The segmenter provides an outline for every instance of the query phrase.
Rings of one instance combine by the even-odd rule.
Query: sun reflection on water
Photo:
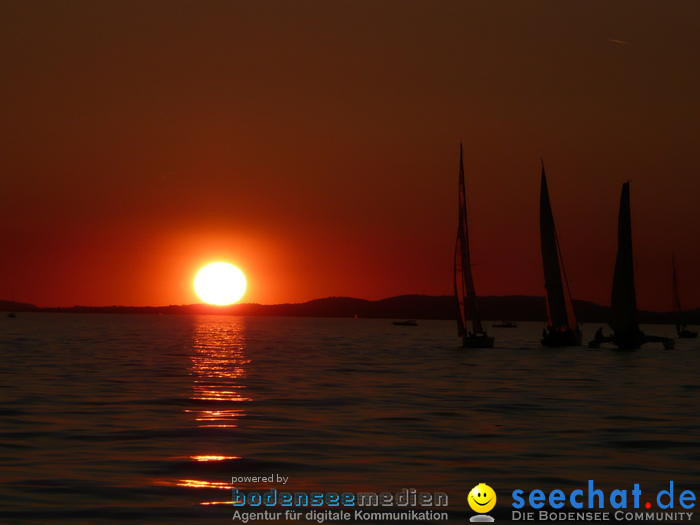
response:
[[[183,411],[192,418],[197,428],[229,430],[237,427],[240,419],[246,415],[245,404],[253,399],[247,392],[244,382],[251,361],[248,357],[243,319],[227,317],[207,317],[197,318],[193,337],[189,371],[192,382],[190,398],[191,406]],[[231,476],[222,475],[216,480],[201,479],[202,467],[207,463],[239,460],[241,456],[225,455],[230,444],[211,445],[210,443],[186,457],[190,463],[178,478],[167,480],[157,480],[155,484],[196,490],[206,494],[206,489],[217,491],[233,489],[230,481],[220,480]],[[199,501],[200,505],[220,505],[232,503],[218,498]]]
[[[193,377],[193,388],[191,398],[196,401],[211,402],[222,405],[244,403],[252,400],[246,392],[246,386],[241,383],[247,373],[247,367],[250,363],[246,353],[246,343],[242,320],[235,318],[214,321],[210,318],[198,324],[194,333],[191,373]],[[199,408],[186,411],[193,413],[198,426],[204,428],[233,428],[237,426],[237,420],[245,414],[244,409],[228,406],[208,408]]]
[[[194,456],[190,456],[189,458],[199,462],[222,461],[236,459],[240,459],[240,456],[233,456],[211,455],[198,455]]]
[[[154,482],[155,485],[166,486],[174,486],[190,488],[203,489],[231,490],[234,488],[232,484],[228,482],[212,481],[197,479],[178,479],[174,480],[158,480]]]

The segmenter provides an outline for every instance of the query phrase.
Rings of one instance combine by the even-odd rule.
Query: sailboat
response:
[[[677,272],[676,270],[675,257],[672,256],[672,283],[674,307],[676,314],[676,330],[679,338],[696,338],[699,333],[688,329],[682,318],[682,311],[678,286]]]
[[[618,243],[611,298],[612,319],[610,324],[613,331],[613,336],[604,336],[602,328],[597,331],[594,339],[588,345],[592,348],[598,348],[602,343],[611,342],[620,349],[628,350],[640,348],[644,344],[650,342],[661,342],[667,350],[674,347],[674,340],[670,338],[646,335],[640,330],[637,319],[636,294],[634,276],[634,266],[631,221],[630,192],[629,182],[625,182],[622,187],[618,220]]]
[[[550,200],[544,164],[542,160],[541,167],[540,221],[541,252],[546,292],[547,316],[547,324],[543,332],[541,341],[542,345],[550,347],[577,346],[581,344],[581,330],[577,323],[560,248]]]
[[[458,333],[462,340],[462,347],[467,348],[492,348],[494,343],[494,338],[488,335],[481,322],[471,267],[467,218],[467,207],[463,160],[463,148],[460,142],[458,201],[459,199],[458,229],[454,257],[454,289],[458,310],[457,315]],[[471,329],[469,329],[469,322],[471,318]]]

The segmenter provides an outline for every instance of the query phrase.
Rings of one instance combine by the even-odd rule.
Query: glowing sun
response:
[[[245,276],[239,268],[229,263],[223,262],[213,262],[201,268],[197,273],[194,279],[194,288],[196,293],[201,300],[209,304],[223,306],[235,303],[243,297],[246,291],[247,285],[247,281]]]

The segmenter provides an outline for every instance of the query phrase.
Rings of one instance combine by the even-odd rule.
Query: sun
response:
[[[204,302],[212,305],[225,306],[238,302],[245,294],[247,286],[247,281],[245,275],[238,267],[226,262],[213,262],[202,267],[197,273],[194,279],[194,289],[199,298]]]

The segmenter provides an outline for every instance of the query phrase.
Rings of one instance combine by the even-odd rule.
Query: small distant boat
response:
[[[416,320],[405,320],[403,321],[394,321],[392,324],[396,326],[418,326],[418,324]]]
[[[589,348],[599,348],[602,343],[611,343],[624,350],[639,349],[643,344],[651,342],[661,342],[666,349],[672,349],[674,345],[674,340],[670,338],[646,335],[640,330],[637,319],[636,294],[634,278],[634,265],[631,223],[630,191],[629,182],[625,182],[622,188],[618,221],[618,243],[611,298],[612,319],[610,324],[613,330],[613,336],[605,336],[601,327],[596,333],[595,337],[589,344]]]
[[[676,312],[676,325],[677,337],[687,339],[697,338],[699,332],[693,331],[688,329],[686,324],[683,321],[683,315],[681,305],[676,268],[675,257],[672,255],[672,282],[673,294],[674,308]]]
[[[582,336],[580,328],[577,322],[559,243],[549,195],[544,164],[542,160],[541,165],[540,220],[541,254],[543,266],[546,294],[547,316],[547,324],[543,331],[541,342],[542,346],[553,347],[576,346],[581,345]]]
[[[467,218],[467,207],[463,160],[463,148],[460,142],[459,176],[458,183],[459,214],[457,235],[454,258],[454,290],[458,310],[457,315],[458,333],[462,340],[462,347],[467,348],[492,348],[494,344],[494,338],[488,335],[481,322],[471,268]],[[471,318],[472,330],[468,328],[469,316]]]
[[[517,322],[504,320],[499,323],[496,323],[492,324],[492,327],[499,328],[515,328],[519,325],[516,323]]]
[[[677,329],[677,334],[679,338],[690,339],[697,338],[698,334],[698,332],[697,331],[693,331],[686,328],[681,328],[683,329]]]

